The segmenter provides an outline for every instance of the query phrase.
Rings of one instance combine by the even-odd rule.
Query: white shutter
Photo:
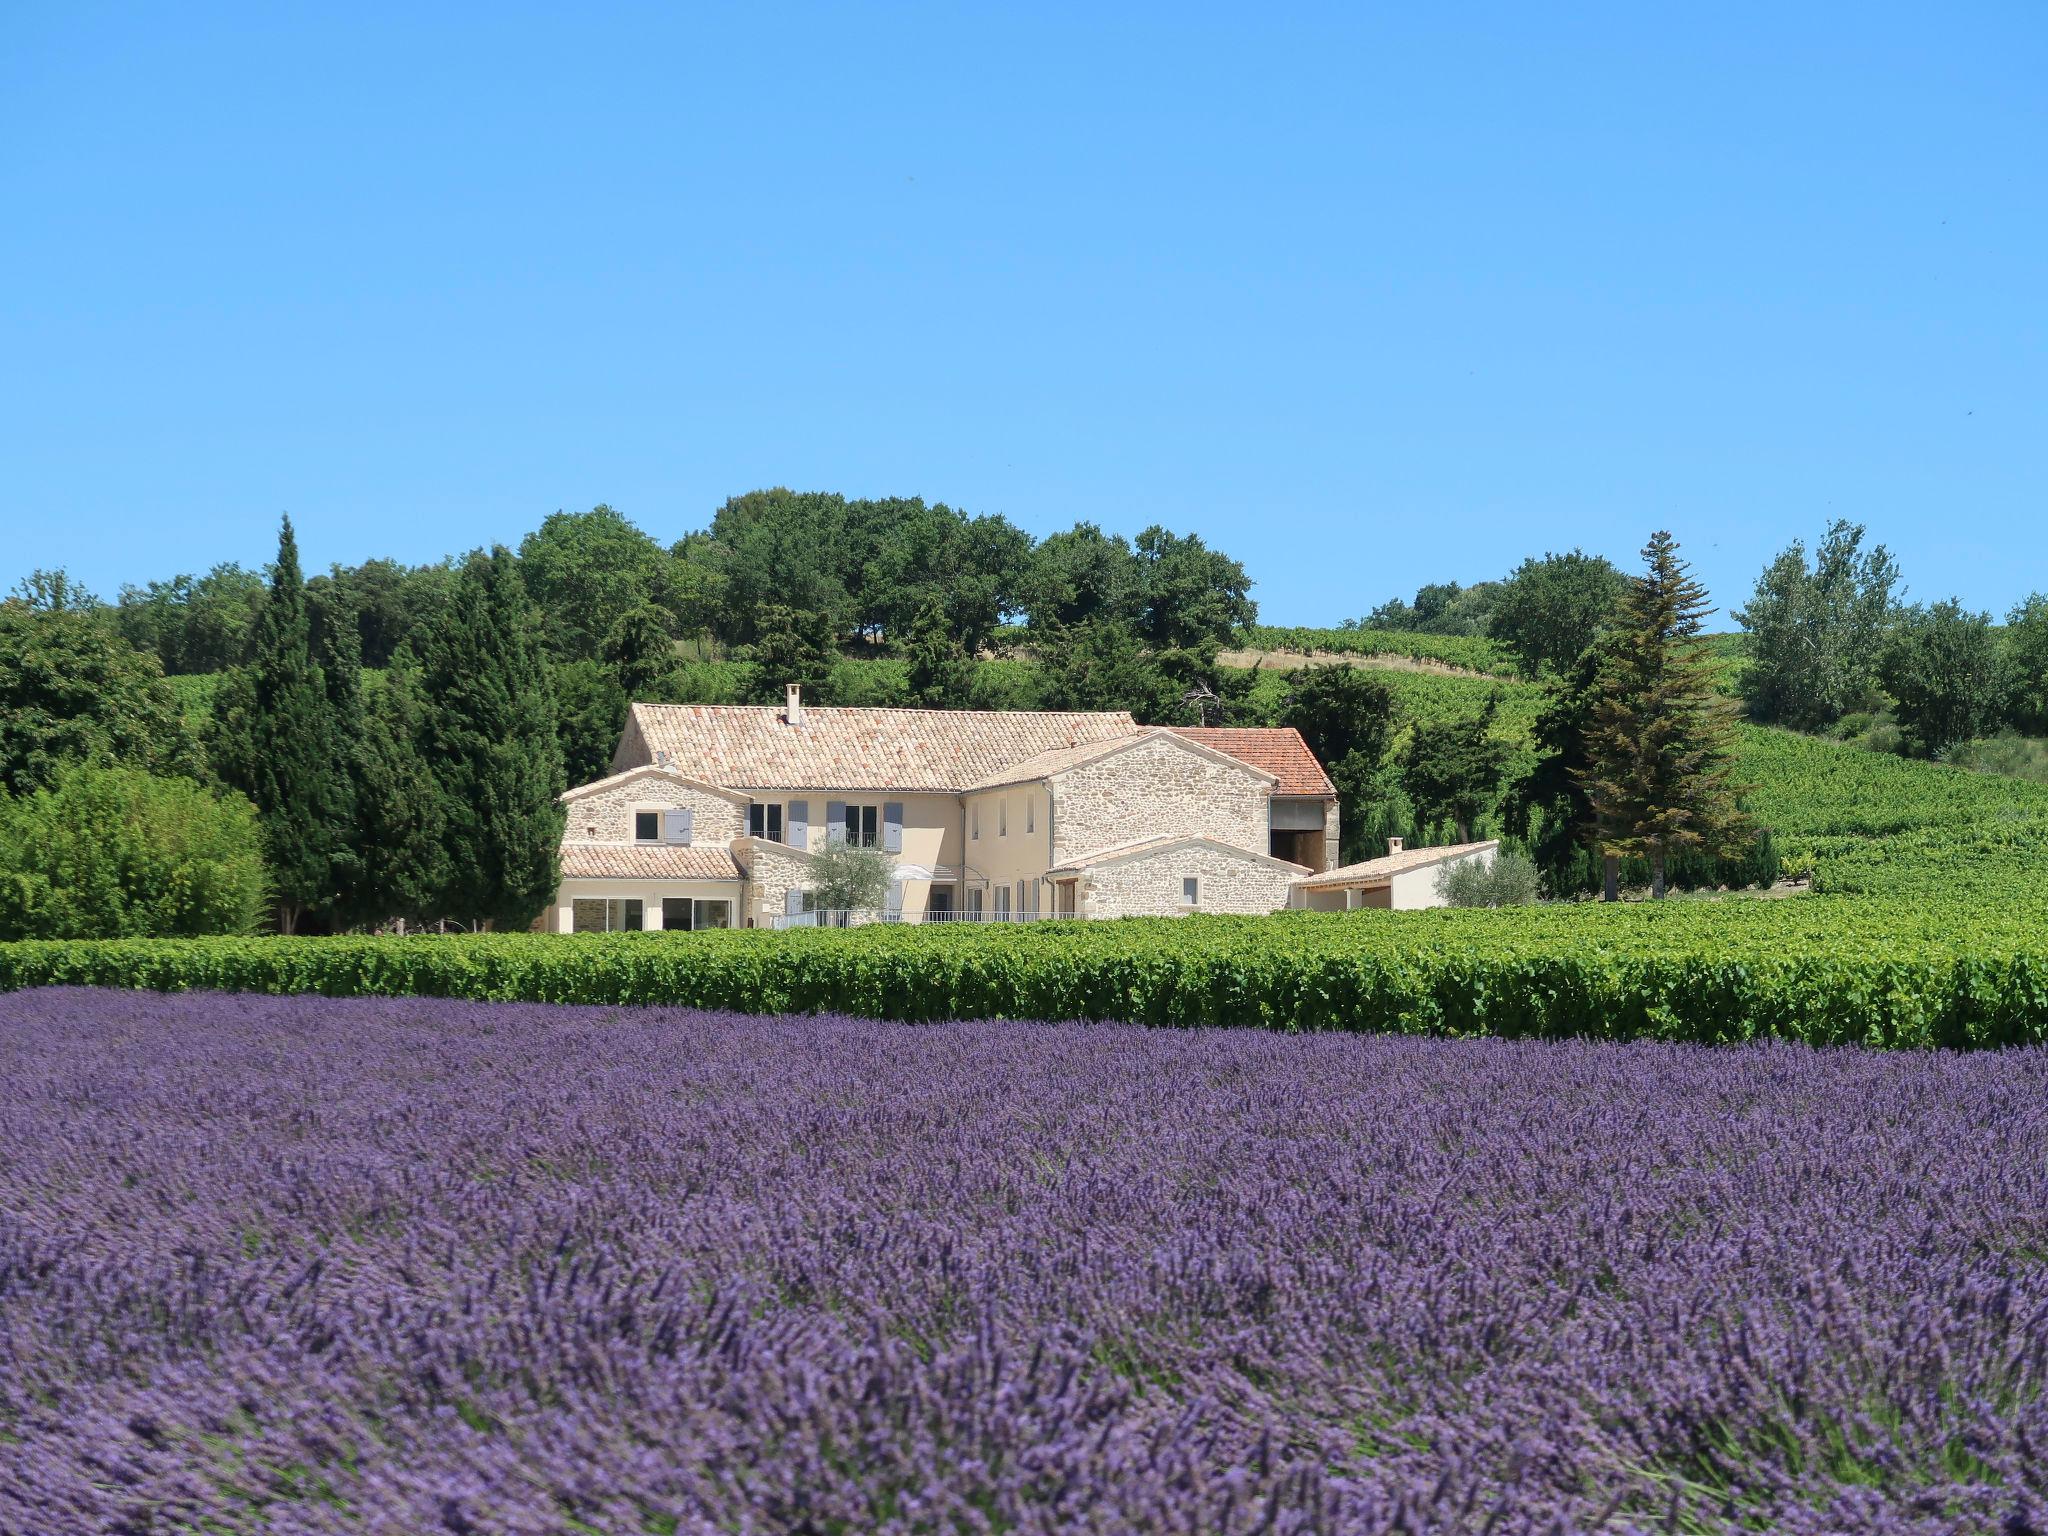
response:
[[[685,807],[668,809],[665,813],[665,840],[671,844],[691,845],[693,832],[693,809]]]

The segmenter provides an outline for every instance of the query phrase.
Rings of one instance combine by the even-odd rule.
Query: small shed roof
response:
[[[1359,889],[1386,884],[1395,876],[1497,848],[1499,840],[1485,840],[1469,843],[1412,849],[1314,874],[1295,882],[1300,888],[1315,890]]]

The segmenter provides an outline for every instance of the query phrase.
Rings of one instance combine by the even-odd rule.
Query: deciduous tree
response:
[[[1794,541],[1762,572],[1750,603],[1733,615],[1746,629],[1747,664],[1738,682],[1752,718],[1807,730],[1822,728],[1863,704],[1872,691],[1884,638],[1898,617],[1899,568],[1883,544],[1863,551],[1864,527],[1839,519],[1829,525],[1810,567],[1803,542]]]
[[[1907,614],[1885,646],[1879,662],[1879,679],[1895,702],[1898,719],[1910,744],[1931,757],[1958,743],[1994,731],[2008,694],[1998,646],[1988,613],[1969,613],[1953,598]]]

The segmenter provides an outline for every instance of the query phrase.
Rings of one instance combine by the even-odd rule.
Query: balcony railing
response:
[[[1055,915],[1049,911],[929,911],[908,914],[873,908],[869,909],[831,909],[774,916],[770,925],[777,929],[816,928],[844,928],[877,923],[912,925],[947,923],[1011,923],[1049,920]]]

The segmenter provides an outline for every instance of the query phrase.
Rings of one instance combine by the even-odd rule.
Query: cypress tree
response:
[[[395,918],[417,920],[433,915],[445,884],[443,803],[420,746],[426,711],[416,660],[403,644],[393,655],[382,686],[365,707],[357,806],[357,850],[361,867],[355,915],[358,921],[376,922]]]
[[[440,909],[484,927],[524,927],[550,903],[557,888],[563,770],[537,618],[509,550],[472,553],[461,569],[448,602],[428,630],[421,673],[427,704],[423,735],[427,762],[440,787],[444,862]]]
[[[337,861],[345,868],[351,815],[349,778],[323,673],[313,655],[308,607],[293,528],[285,517],[267,591],[251,625],[246,663],[237,687],[225,689],[217,711],[215,745],[220,775],[256,804],[280,931],[291,934],[308,911],[329,906],[335,898]]]
[[[316,579],[307,588],[312,655],[322,677],[337,762],[345,777],[348,813],[332,851],[332,880],[326,909],[337,928],[376,917],[363,886],[360,810],[365,764],[365,722],[358,609],[349,589],[331,580]]]
[[[1645,855],[1651,864],[1653,898],[1664,895],[1666,860],[1673,849],[1692,848],[1719,855],[1741,844],[1751,831],[1737,807],[1732,774],[1732,717],[1715,688],[1715,670],[1700,631],[1711,608],[1705,588],[1690,576],[1669,532],[1658,531],[1642,551],[1647,567],[1625,593],[1613,637],[1601,650],[1582,782],[1593,817],[1593,840],[1606,861],[1605,898],[1616,900],[1619,858]]]

